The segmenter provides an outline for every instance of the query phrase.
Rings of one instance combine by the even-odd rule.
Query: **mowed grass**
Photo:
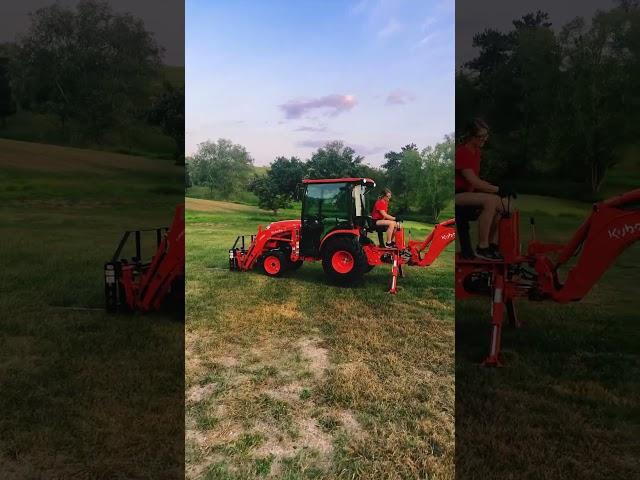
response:
[[[297,210],[282,211],[275,217],[254,207],[187,198],[186,373],[186,445],[187,477],[191,479],[400,479],[417,478],[450,479],[454,477],[454,360],[453,245],[432,266],[424,269],[407,267],[397,296],[389,295],[390,266],[375,267],[360,286],[345,289],[327,284],[320,263],[308,263],[280,278],[269,278],[260,271],[229,272],[228,251],[237,235],[255,233],[259,224],[265,226],[272,220],[300,217]],[[431,226],[407,222],[414,238],[424,238]]]
[[[103,312],[103,264],[110,259],[124,230],[169,225],[176,205],[182,201],[182,170],[168,161],[12,141],[0,140],[0,256],[3,270],[0,280],[0,427],[0,477],[9,479],[70,478],[176,478],[182,475],[184,452],[183,437],[183,323],[164,315],[108,315]]]
[[[565,478],[569,479],[640,478],[640,427],[640,367],[637,288],[640,250],[636,244],[621,255],[587,296],[580,302],[567,305],[529,302],[525,298],[517,302],[517,310],[523,325],[520,329],[504,328],[503,349],[507,367],[500,369],[485,369],[477,366],[487,353],[489,339],[490,301],[486,298],[456,301],[456,474],[463,479],[506,478]],[[535,216],[539,240],[566,243],[590,212],[590,204],[541,197],[525,196],[518,199],[521,216],[521,235],[524,247],[529,238],[529,216]]]

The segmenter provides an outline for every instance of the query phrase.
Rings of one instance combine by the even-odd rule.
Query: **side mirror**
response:
[[[296,189],[294,195],[294,200],[297,201],[301,201],[303,197],[304,187],[304,185],[302,184],[298,184],[296,187]]]

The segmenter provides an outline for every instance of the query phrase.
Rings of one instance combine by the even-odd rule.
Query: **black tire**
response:
[[[328,240],[328,244],[323,246],[322,253],[322,265],[325,273],[331,282],[343,285],[352,284],[360,282],[368,265],[366,255],[361,246],[356,238],[342,237]],[[351,268],[342,272],[335,269],[334,256],[340,252],[346,252],[351,257]]]
[[[284,259],[284,271],[294,271],[298,269],[302,266],[303,260],[299,260],[294,263],[291,259],[291,248],[289,244],[284,244],[277,249],[282,252]]]
[[[299,260],[295,262],[293,262],[289,261],[289,268],[291,271],[295,271],[299,269],[303,264],[304,263],[303,260]]]
[[[261,266],[264,273],[269,276],[274,277],[279,276],[286,271],[288,266],[290,262],[286,257],[284,253],[279,251],[270,251],[265,253],[261,259]]]

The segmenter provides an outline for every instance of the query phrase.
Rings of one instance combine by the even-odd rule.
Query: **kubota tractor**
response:
[[[185,230],[184,213],[184,204],[177,206],[171,226],[146,230],[129,231],[125,232],[111,260],[105,264],[104,270],[105,280],[105,304],[107,312],[147,312],[160,309],[161,305],[169,298],[177,305],[171,305],[175,309],[183,305],[184,295]],[[155,241],[155,249],[151,258],[143,258],[142,246],[145,235],[151,235]],[[136,256],[123,259],[122,254],[133,239]]]
[[[230,270],[247,271],[259,265],[268,276],[278,276],[284,272],[297,269],[306,261],[321,261],[325,273],[332,282],[345,285],[353,284],[361,280],[364,274],[376,266],[385,263],[392,264],[392,277],[390,293],[397,293],[397,277],[402,275],[403,264],[423,267],[431,264],[448,244],[455,239],[454,220],[439,223],[424,241],[405,241],[404,229],[401,224],[394,234],[395,248],[386,248],[382,238],[383,229],[375,226],[367,208],[366,195],[376,185],[373,180],[365,178],[338,178],[338,179],[303,180],[302,214],[300,219],[273,222],[265,228],[259,227],[256,235],[239,235],[229,253]],[[368,238],[368,232],[378,232],[379,246]]]
[[[456,208],[456,219],[458,223],[461,252],[456,258],[456,299],[472,296],[483,296],[491,298],[491,311],[492,321],[489,353],[482,365],[501,366],[501,340],[503,320],[506,313],[511,324],[518,327],[514,300],[520,296],[533,301],[552,301],[562,303],[580,301],[590,290],[619,255],[633,243],[640,239],[640,188],[627,193],[593,205],[593,211],[576,232],[567,244],[545,243],[535,240],[535,221],[531,220],[532,238],[525,253],[521,253],[519,218],[519,211],[510,208],[510,201],[505,199],[506,205],[499,226],[499,249],[505,261],[495,262],[470,257],[471,247],[468,222],[476,218],[478,213],[468,207]],[[578,257],[576,262],[564,276],[560,270],[574,257]]]

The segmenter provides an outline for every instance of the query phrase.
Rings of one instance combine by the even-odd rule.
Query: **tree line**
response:
[[[114,12],[108,2],[97,0],[82,0],[73,7],[56,3],[36,10],[30,14],[30,25],[26,33],[14,43],[0,45],[0,126],[6,125],[7,119],[21,110],[30,112],[51,115],[58,123],[62,137],[69,143],[90,142],[102,146],[108,133],[115,129],[130,131],[133,122],[157,126],[175,142],[174,158],[182,162],[184,158],[184,89],[162,81],[162,49],[141,20],[131,15]]]
[[[330,142],[318,149],[307,159],[280,156],[272,161],[264,175],[256,174],[253,159],[245,148],[226,139],[201,143],[193,156],[186,158],[186,187],[203,186],[208,189],[210,198],[232,200],[246,190],[255,194],[260,208],[273,211],[288,207],[297,197],[297,190],[303,179],[365,177],[373,179],[377,186],[374,195],[386,186],[393,191],[393,212],[418,216],[436,222],[444,207],[452,200],[454,193],[453,179],[454,173],[453,159],[454,143],[453,136],[449,135],[434,146],[420,150],[415,144],[406,145],[398,151],[390,151],[385,154],[385,162],[379,169],[364,163],[364,157],[357,154],[354,149],[338,141]]]
[[[456,131],[464,130],[463,123],[475,116],[484,117],[491,129],[490,139],[482,159],[487,178],[495,180],[507,178],[531,185],[537,182],[538,188],[554,183],[562,186],[563,191],[547,193],[593,197],[599,192],[609,172],[621,159],[624,149],[639,142],[640,134],[640,87],[640,9],[636,0],[621,0],[608,11],[597,11],[589,23],[579,17],[554,31],[549,14],[539,11],[528,14],[512,22],[512,29],[504,33],[490,28],[473,36],[473,45],[478,48],[478,55],[466,63],[456,76]],[[550,176],[559,181],[548,183]]]

